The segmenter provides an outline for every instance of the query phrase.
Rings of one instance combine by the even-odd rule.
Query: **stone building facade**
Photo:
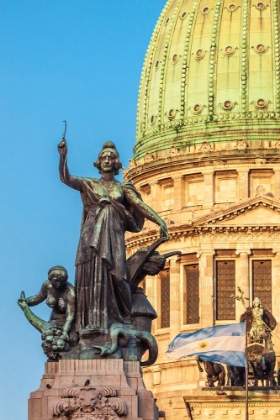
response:
[[[208,417],[215,419],[244,418],[244,393],[237,391],[232,399],[204,390],[205,374],[200,373],[193,357],[171,362],[165,355],[169,342],[180,332],[189,332],[209,326],[237,322],[244,309],[241,303],[232,298],[239,286],[251,301],[257,296],[280,322],[280,104],[279,3],[275,0],[255,2],[247,0],[168,0],[155,28],[145,60],[140,87],[138,107],[137,138],[133,157],[126,177],[134,183],[145,201],[166,220],[170,234],[170,241],[160,247],[161,253],[180,249],[183,255],[170,257],[165,269],[156,277],[146,277],[144,290],[159,316],[154,322],[153,332],[159,343],[159,357],[156,364],[145,370],[145,383],[153,392],[160,410],[165,410],[167,420],[178,418],[202,419]],[[280,417],[280,401],[277,392],[265,390],[250,396],[259,399],[259,405],[250,401],[250,419]],[[128,254],[152,242],[159,232],[149,221],[141,234],[127,236],[127,250]],[[275,353],[280,357],[280,339],[274,336]]]

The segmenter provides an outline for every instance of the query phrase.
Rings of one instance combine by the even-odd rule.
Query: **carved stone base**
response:
[[[158,411],[152,393],[146,390],[143,382],[140,363],[134,361],[126,362],[121,359],[96,359],[92,360],[61,360],[57,362],[46,362],[45,370],[39,389],[30,395],[28,410],[28,420],[64,420],[68,419],[85,420],[114,420],[118,419],[129,420],[158,420]]]

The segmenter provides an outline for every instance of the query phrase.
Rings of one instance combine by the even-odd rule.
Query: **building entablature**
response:
[[[182,170],[188,172],[202,168],[209,168],[209,166],[216,170],[221,168],[225,169],[235,168],[240,165],[246,165],[249,167],[260,167],[274,166],[280,163],[280,142],[277,138],[275,142],[265,141],[246,142],[241,139],[236,141],[222,141],[218,143],[212,143],[206,141],[199,145],[183,141],[181,147],[173,146],[167,150],[163,150],[153,153],[148,152],[143,158],[138,161],[130,160],[129,170],[125,174],[126,179],[137,183],[144,179],[152,177],[156,172],[157,175],[175,172],[177,176]]]
[[[171,241],[165,245],[165,248],[173,248],[179,245],[173,241],[180,240],[180,246],[188,245],[188,238],[193,238],[197,240],[191,244],[196,250],[201,242],[208,242],[210,243],[222,241],[240,242],[257,241],[263,241],[280,242],[280,202],[277,200],[273,200],[265,196],[252,198],[223,210],[209,213],[206,215],[195,220],[190,225],[177,223],[173,222],[173,224],[168,226]],[[158,232],[154,229],[147,229],[140,234],[130,234],[127,238],[126,242],[128,250],[141,246],[145,246],[155,240]]]

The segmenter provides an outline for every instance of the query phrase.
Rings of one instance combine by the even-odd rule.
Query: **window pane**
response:
[[[169,270],[164,270],[159,273],[161,280],[161,328],[166,328],[170,326],[170,275]]]
[[[253,299],[257,296],[260,300],[264,309],[271,311],[272,302],[271,301],[271,260],[261,260],[259,261],[252,261],[253,265]]]
[[[216,308],[217,314],[217,320],[235,320],[235,300],[230,296],[235,294],[235,261],[217,261],[216,264],[217,281],[216,288],[216,292],[217,304]]]
[[[196,265],[191,265],[185,266],[186,280],[186,323],[189,324],[199,323],[199,273],[198,264],[194,264]]]

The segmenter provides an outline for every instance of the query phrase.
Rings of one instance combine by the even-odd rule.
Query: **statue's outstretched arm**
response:
[[[70,175],[70,174],[67,163],[67,156],[68,152],[66,140],[62,140],[62,142],[60,142],[58,146],[58,150],[60,155],[59,168],[59,173],[61,181],[72,188],[77,190],[81,192],[83,192],[83,182],[82,178],[77,177]]]
[[[169,236],[167,227],[165,222],[164,221],[153,209],[143,202],[133,190],[132,188],[126,189],[124,189],[125,195],[127,202],[135,208],[137,208],[137,211],[141,213],[145,218],[151,221],[160,226],[161,234],[162,237],[167,237],[165,238],[169,239]]]
[[[50,324],[37,316],[30,310],[28,302],[28,298],[27,300],[23,291],[22,291],[19,299],[18,300],[18,305],[20,306],[24,313],[28,321],[41,333],[49,328],[50,328]]]
[[[45,283],[43,283],[39,292],[33,296],[26,298],[26,303],[27,301],[28,306],[35,306],[43,302],[47,297],[47,289],[45,285]]]

